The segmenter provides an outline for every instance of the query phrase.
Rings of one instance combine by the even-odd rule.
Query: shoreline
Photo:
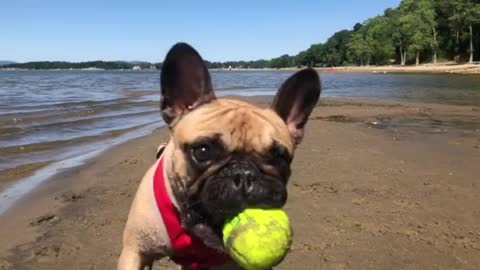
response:
[[[165,126],[160,121],[158,125],[154,124],[148,126],[137,130],[133,130],[117,138],[105,148],[85,153],[88,157],[58,170],[48,168],[49,166],[58,164],[66,161],[54,161],[28,164],[2,171],[9,180],[0,183],[0,187],[7,186],[2,191],[11,188],[18,181],[23,181],[36,175],[40,171],[44,169],[49,171],[45,173],[39,173],[49,175],[42,178],[42,183],[57,179],[62,175],[70,175],[72,171],[87,165],[116,148],[135,141],[144,139],[158,133],[165,132]],[[328,97],[322,99],[317,107],[327,106],[337,106],[331,104],[345,104],[363,106],[379,106],[395,104],[401,104],[409,106],[433,106],[456,107],[471,107],[473,111],[480,111],[480,107],[475,105],[470,105],[441,103],[387,99],[360,98],[350,97]],[[230,96],[228,95],[220,98],[232,98],[254,103],[258,105],[268,106],[268,102],[274,97],[269,95],[261,96]],[[30,194],[26,194],[24,198],[19,198],[18,202],[26,201],[30,201]],[[5,210],[0,206],[0,217],[4,214],[8,214],[12,209]],[[43,190],[43,186],[36,186],[28,192],[34,194],[37,189]],[[153,127],[154,125],[159,127]]]
[[[393,247],[413,248],[409,256],[415,256],[415,250],[426,248],[421,234],[426,230],[463,234],[463,229],[478,232],[478,236],[466,233],[468,249],[457,249],[457,244],[449,238],[451,249],[440,239],[433,242],[435,249],[447,253],[454,250],[464,260],[469,258],[470,264],[455,263],[431,253],[442,264],[470,269],[480,266],[480,260],[468,256],[480,247],[480,227],[458,223],[470,215],[476,223],[477,214],[470,208],[464,213],[457,213],[457,207],[467,208],[465,199],[470,203],[478,202],[478,186],[471,186],[470,179],[479,173],[477,166],[471,165],[480,162],[480,143],[480,118],[472,106],[464,106],[378,100],[337,98],[324,100],[312,115],[307,129],[306,140],[300,147],[294,162],[290,188],[291,196],[287,209],[298,231],[292,252],[280,269],[288,269],[295,266],[304,268],[312,262],[309,258],[324,257],[324,267],[356,259],[345,257],[334,247],[343,248],[345,239],[355,239],[360,246],[371,242],[362,242],[361,231],[369,234],[382,229],[387,235],[374,233],[372,241],[391,239]],[[17,206],[0,217],[0,269],[26,268],[31,269],[97,268],[110,269],[114,264],[120,248],[121,234],[129,207],[139,181],[149,166],[153,163],[156,146],[168,139],[168,129],[159,127],[150,134],[113,147],[82,165],[56,175],[19,202]],[[407,225],[388,223],[390,209],[401,213],[401,218],[407,217],[432,220],[422,222],[423,229],[412,229],[414,234],[409,233]],[[419,194],[415,183],[422,178],[421,188],[434,188],[440,195],[455,195],[439,200],[439,206],[427,211],[432,194]],[[380,256],[378,260],[392,260],[391,255],[384,254],[381,246],[373,246],[370,254],[361,255],[374,259],[374,255]],[[348,211],[359,211],[380,224],[378,228],[358,217],[358,213]],[[445,217],[458,218],[455,229],[444,227]],[[271,97],[245,98],[264,107]],[[473,128],[464,129],[458,122],[473,122]],[[428,259],[420,259],[417,254],[418,265],[428,265]],[[177,269],[165,261],[159,263],[169,269]],[[335,209],[342,209],[344,217],[335,215]],[[403,240],[405,236],[417,239],[414,243]],[[424,168],[435,168],[443,164],[435,173]],[[382,209],[383,205],[390,205],[393,200],[393,208]],[[440,220],[440,225],[428,225],[435,220]],[[449,173],[454,173],[457,179],[452,181]],[[454,161],[453,156],[460,157],[460,163]],[[311,229],[308,224],[322,224]],[[428,216],[419,218],[425,210]],[[379,214],[372,209],[381,209]],[[357,177],[368,180],[357,181]],[[315,179],[321,174],[323,179]]]
[[[314,69],[320,72],[325,73],[352,74],[358,73],[399,74],[445,74],[468,75],[480,75],[480,63],[468,64],[440,63],[438,64],[422,64],[418,66],[401,66],[397,65],[379,66],[343,66],[331,68],[332,67],[315,67]],[[123,71],[146,72],[158,72],[158,70],[153,70],[145,69],[141,70],[121,69],[41,69],[37,70],[31,69],[5,69],[0,68],[0,71],[108,71]],[[226,68],[215,68],[209,69],[210,71],[223,72],[237,72],[260,71],[297,71],[306,67],[290,67],[286,68],[234,68],[230,69]]]
[[[138,128],[129,130],[116,137],[98,138],[89,145],[71,149],[71,153],[60,160],[52,160],[41,162],[24,164],[13,168],[0,170],[0,177],[3,181],[0,181],[0,217],[9,210],[17,201],[21,201],[25,197],[29,197],[30,193],[43,184],[51,179],[57,178],[57,176],[70,171],[87,164],[90,160],[94,160],[107,151],[115,147],[146,136],[164,127],[164,123],[160,118],[160,114],[158,114],[158,121]],[[219,97],[235,98],[260,103],[264,100],[270,98],[270,95],[237,96],[232,96],[228,95],[220,95]],[[81,151],[73,151],[76,149],[81,149]]]
[[[337,67],[334,72],[333,69],[329,68],[322,69],[323,72],[335,73],[364,73],[387,74],[389,73],[394,74],[444,74],[467,75],[480,75],[480,64],[423,64],[425,65],[413,66],[375,66],[353,67]]]
[[[75,155],[71,154],[63,160],[59,160],[40,163],[41,167],[38,163],[28,167],[32,170],[18,170],[19,166],[11,170],[5,170],[0,172],[0,176],[6,176],[11,181],[5,181],[0,184],[6,186],[0,191],[0,216],[5,212],[9,211],[10,207],[34,190],[43,183],[56,176],[60,172],[81,166],[90,160],[94,159],[106,151],[114,147],[149,134],[155,130],[162,127],[164,123],[159,120],[157,123],[150,124],[137,129],[129,131],[117,137],[91,144],[82,151],[77,151]]]
[[[22,201],[24,196],[28,199],[30,192],[34,192],[36,188],[43,183],[55,178],[59,175],[84,165],[97,158],[112,149],[134,140],[140,139],[160,130],[164,128],[160,120],[158,125],[152,124],[145,127],[130,131],[118,137],[113,138],[106,146],[102,146],[98,145],[94,150],[88,151],[78,156],[71,157],[63,160],[26,164],[10,169],[0,171],[0,176],[6,179],[0,183],[0,214],[0,218],[3,213],[8,212],[10,207],[17,201]],[[480,107],[476,106],[456,104],[436,103],[387,99],[355,98],[323,98],[320,104],[324,105],[333,102],[347,103],[351,101],[354,103],[376,104],[374,103],[399,103],[413,105],[424,105],[459,106],[471,106],[473,110],[480,110]],[[247,101],[253,101],[260,104],[273,97],[269,95],[263,96],[231,96],[227,95],[226,98],[232,98],[241,99]]]
[[[42,218],[47,218],[47,224],[53,224],[56,222],[48,223],[48,218],[53,216],[57,217],[64,213],[68,212],[68,207],[73,203],[84,198],[86,192],[102,184],[101,177],[94,176],[89,172],[94,167],[99,166],[104,169],[113,163],[132,166],[138,164],[125,158],[127,150],[136,149],[141,149],[146,144],[151,144],[157,140],[157,136],[162,137],[166,130],[164,126],[156,129],[150,134],[130,140],[110,148],[96,156],[86,160],[81,164],[58,173],[50,177],[26,196],[16,201],[16,205],[0,215],[0,223],[2,223],[2,227],[0,227],[0,242],[5,241],[0,247],[0,269],[10,269],[12,263],[4,261],[7,258],[18,253],[23,245],[40,240],[45,231],[37,226],[42,224]],[[122,176],[122,181],[132,181],[132,179],[126,179]],[[121,176],[129,175],[126,170]],[[148,165],[142,164],[143,168],[146,170]],[[12,234],[12,230],[18,232]],[[106,189],[101,192],[107,192]],[[26,265],[22,268],[28,268]]]

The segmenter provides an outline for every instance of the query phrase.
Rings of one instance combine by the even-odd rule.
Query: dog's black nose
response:
[[[254,185],[255,180],[258,175],[258,170],[256,167],[256,165],[248,161],[235,161],[230,167],[231,178],[232,180],[232,187],[236,190],[243,192],[245,194],[252,192]]]
[[[243,170],[245,171],[240,171],[234,174],[232,184],[234,188],[239,190],[242,189],[244,193],[248,193],[252,191],[253,189],[253,183],[255,180],[254,172],[251,170]]]

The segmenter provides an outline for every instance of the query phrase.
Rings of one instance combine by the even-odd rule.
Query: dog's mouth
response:
[[[274,176],[263,171],[259,167],[254,161],[244,158],[242,159],[233,159],[210,175],[196,182],[197,186],[193,189],[189,189],[192,193],[188,195],[184,201],[184,213],[182,220],[184,227],[200,238],[206,244],[211,247],[219,249],[223,249],[223,227],[226,221],[235,216],[247,208],[279,208],[283,207],[287,199],[287,192],[286,185],[289,174],[284,174],[284,177],[278,176]]]
[[[199,199],[194,196],[191,201],[187,205],[185,213],[182,217],[182,225],[186,228],[194,235],[198,238],[203,241],[203,243],[211,248],[224,252],[223,237],[223,227],[228,217],[234,215],[225,214],[223,218],[215,217],[211,216],[205,208]]]
[[[229,179],[217,175],[210,178],[205,182],[200,192],[189,198],[189,201],[186,205],[186,210],[182,221],[184,226],[208,246],[219,250],[223,250],[223,227],[226,221],[235,216],[247,208],[280,208],[284,206],[287,198],[286,185],[277,180],[273,180],[268,178],[260,178],[256,180],[256,184],[252,187],[243,189],[251,189],[248,192],[240,191],[228,182],[235,182],[235,179]]]

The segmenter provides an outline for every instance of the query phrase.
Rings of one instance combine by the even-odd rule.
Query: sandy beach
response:
[[[308,125],[305,139],[298,149],[292,166],[293,172],[289,185],[289,198],[286,209],[291,218],[295,234],[291,253],[277,269],[480,269],[480,182],[480,108],[476,106],[462,106],[349,99],[328,99],[315,109]],[[154,160],[156,145],[168,140],[168,129],[159,129],[152,134],[115,147],[84,165],[67,171],[48,181],[0,218],[0,269],[114,269],[121,247],[121,235],[130,205],[140,179]],[[167,260],[156,263],[155,269],[178,269]],[[263,106],[269,103],[269,98],[256,98],[255,102]]]
[[[416,66],[374,66],[352,67],[339,67],[334,70],[330,69],[320,69],[324,72],[349,73],[378,73],[382,74],[386,73],[405,74],[452,74],[475,75],[480,75],[480,64],[460,64],[448,63],[446,64],[424,64]]]
[[[405,66],[396,65],[384,66],[348,66],[320,68],[314,68],[318,71],[324,73],[353,74],[358,73],[393,74],[448,74],[471,75],[480,75],[480,64],[458,64],[451,62],[447,63],[429,64],[422,64],[417,66],[413,65]],[[296,71],[302,68],[289,68],[271,69],[267,68],[259,69],[251,68],[247,69],[241,68],[235,68],[231,69],[211,69],[218,71],[260,71],[264,70],[291,71]]]

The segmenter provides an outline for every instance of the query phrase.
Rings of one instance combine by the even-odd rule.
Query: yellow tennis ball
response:
[[[262,209],[247,209],[232,219],[226,222],[223,229],[223,238],[225,247],[229,254],[239,265],[247,270],[261,270],[270,269],[274,266],[278,265],[285,257],[291,245],[292,232],[288,217],[284,211],[279,209],[268,210]]]

